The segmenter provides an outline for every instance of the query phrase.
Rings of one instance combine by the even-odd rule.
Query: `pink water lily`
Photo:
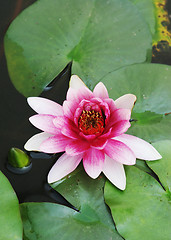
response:
[[[119,189],[124,190],[126,185],[126,178],[123,165],[134,165],[136,162],[136,158],[147,160],[156,160],[161,158],[161,156],[152,145],[141,139],[132,135],[124,134],[131,125],[130,122],[131,111],[136,100],[136,96],[131,94],[127,94],[115,100],[109,98],[107,89],[102,82],[98,83],[92,93],[77,75],[72,75],[70,82],[70,86],[68,90],[66,99],[62,106],[50,100],[39,97],[32,97],[28,98],[28,103],[38,114],[33,116],[29,119],[32,124],[43,132],[35,135],[29,139],[25,145],[25,149],[29,151],[39,151],[47,153],[55,153],[64,152],[51,169],[48,175],[48,182],[52,183],[64,177],[73,171],[79,164],[83,160],[84,169],[91,178],[96,179],[102,171],[108,179]]]

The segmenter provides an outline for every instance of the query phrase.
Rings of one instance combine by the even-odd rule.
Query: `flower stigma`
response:
[[[79,128],[83,133],[87,135],[98,134],[98,135],[102,133],[104,130],[105,125],[104,122],[104,117],[103,117],[101,112],[96,111],[92,110],[93,111],[83,110],[79,118],[78,123]]]

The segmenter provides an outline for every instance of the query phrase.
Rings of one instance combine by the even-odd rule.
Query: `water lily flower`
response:
[[[48,175],[48,182],[51,183],[61,179],[76,169],[76,168],[83,159],[83,165],[85,170],[90,177],[94,179],[98,177],[101,172],[119,189],[124,190],[126,186],[126,178],[123,165],[134,165],[136,162],[136,158],[147,160],[156,160],[162,157],[153,146],[145,141],[139,138],[125,133],[131,125],[130,122],[131,111],[136,100],[136,96],[132,94],[127,94],[122,96],[115,101],[109,97],[107,89],[101,81],[95,87],[93,92],[88,89],[81,79],[77,76],[73,75],[70,81],[70,86],[67,93],[66,99],[62,106],[50,100],[40,97],[28,97],[28,103],[32,109],[38,113],[29,119],[32,124],[43,132],[35,135],[28,140],[25,145],[25,149],[29,151],[39,151],[47,153],[55,153],[64,152],[51,169]]]

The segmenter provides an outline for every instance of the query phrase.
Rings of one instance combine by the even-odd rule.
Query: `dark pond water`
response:
[[[19,94],[13,86],[9,78],[3,48],[3,37],[11,21],[18,15],[20,11],[34,2],[34,0],[20,0],[16,1],[12,0],[1,0],[0,3],[0,56],[0,107],[1,111],[0,126],[1,145],[0,150],[0,169],[8,178],[16,192],[20,202],[31,201],[41,201],[56,202],[64,204],[68,203],[57,193],[50,188],[46,181],[47,173],[56,160],[61,155],[51,155],[36,153],[31,154],[32,160],[32,169],[27,173],[20,175],[11,172],[6,168],[7,156],[8,152],[11,147],[16,147],[22,149],[24,144],[33,134],[37,133],[37,129],[30,124],[28,120],[29,117],[34,114],[33,110],[27,105],[26,98]],[[57,102],[62,104],[65,98],[66,92],[68,87],[68,83],[70,75],[70,64],[61,75],[61,77],[56,78],[50,89],[42,93],[42,95]],[[163,63],[171,65],[171,52],[170,48],[166,48],[159,53],[156,52],[152,62]],[[168,2],[167,7],[171,15],[171,2]]]

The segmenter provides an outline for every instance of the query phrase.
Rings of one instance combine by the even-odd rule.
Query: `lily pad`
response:
[[[139,239],[143,240],[150,239],[161,239],[165,240],[170,239],[171,233],[170,223],[171,221],[171,203],[170,192],[164,190],[160,184],[151,176],[135,167],[126,167],[127,182],[127,186],[126,190],[122,192],[116,188],[109,182],[106,183],[105,188],[105,199],[111,210],[118,232],[127,240],[135,240]],[[164,170],[163,166],[165,165],[165,178],[167,173],[167,168],[170,163],[169,163],[171,155],[170,154],[170,150],[171,144],[166,144],[167,148],[167,160],[165,157],[162,159],[154,162],[154,167],[157,162],[158,167],[161,163],[161,169]],[[159,153],[163,154],[166,149],[164,149]],[[164,176],[164,171],[160,174]],[[171,184],[169,181],[169,185]]]
[[[171,200],[171,141],[167,140],[163,141],[160,141],[153,144],[154,147],[159,151],[162,156],[162,160],[160,161],[155,161],[147,162],[148,166],[157,174],[164,187],[170,196],[170,202]]]
[[[136,162],[135,167],[136,167],[143,171],[152,175],[154,174],[154,173],[147,164],[146,161],[137,159]]]
[[[19,206],[18,200],[15,193],[6,177],[0,172],[0,221],[0,239],[7,240],[12,240],[10,239],[17,240],[22,240],[22,232],[23,232],[21,219],[20,215]]]
[[[171,83],[170,79],[171,73],[171,67],[166,65],[154,64],[136,64],[131,66],[125,67],[109,74],[102,79],[103,82],[107,87],[111,98],[115,99],[125,94],[130,93],[137,95],[137,101],[133,109],[131,118],[135,120],[135,121],[131,123],[131,127],[127,133],[134,135],[150,142],[153,142],[166,139],[171,139],[171,127],[170,129],[171,121],[171,108],[170,104],[171,100]]]
[[[100,178],[96,180],[89,178],[85,172],[76,170],[76,171],[53,186],[58,191],[64,195],[72,204],[79,208],[80,212],[77,212],[67,207],[55,204],[47,203],[25,203],[21,205],[21,211],[24,227],[24,240],[34,240],[38,239],[45,240],[49,239],[53,240],[60,239],[66,240],[70,239],[79,240],[95,239],[104,240],[120,240],[122,239],[116,231],[110,214],[104,202],[103,191],[104,179]]]
[[[73,72],[81,77],[90,88],[93,82],[98,80],[107,73],[124,66],[136,63],[140,63],[146,60],[147,51],[151,49],[152,38],[147,24],[134,4],[127,0],[89,0],[85,1],[81,0],[39,0],[20,14],[12,23],[7,32],[5,38],[5,50],[10,77],[17,90],[26,96],[35,95],[39,95],[47,84],[53,80],[64,68],[70,61],[73,61]]]
[[[148,24],[152,34],[156,33],[155,32],[155,27],[156,23],[155,18],[155,13],[156,15],[155,10],[153,0],[130,0],[132,3],[136,5],[136,6],[142,14],[143,15],[145,19]]]

